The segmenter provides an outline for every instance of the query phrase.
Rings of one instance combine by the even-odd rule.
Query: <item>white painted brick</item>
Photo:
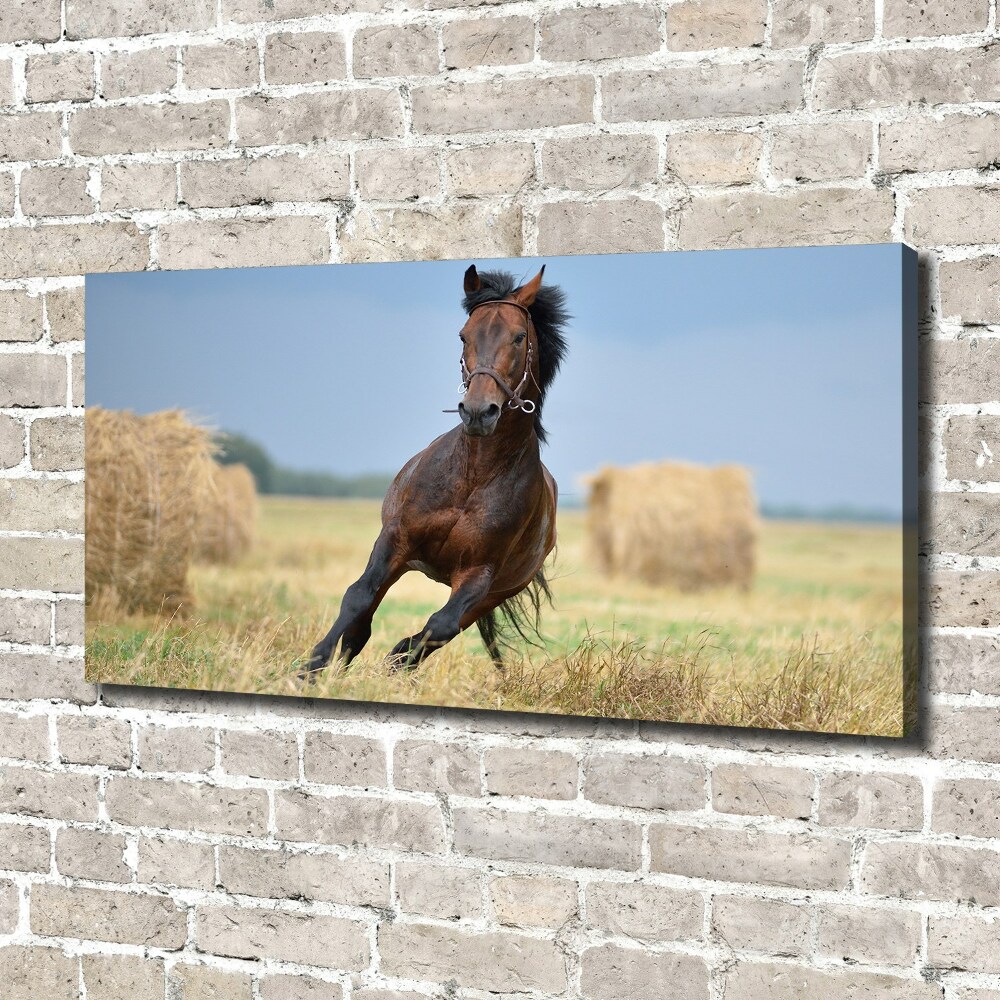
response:
[[[533,21],[527,17],[493,17],[471,20],[462,20],[446,23],[443,29],[443,44],[445,65],[447,69],[476,67],[486,65],[509,65],[530,62],[533,56],[535,30]]]
[[[365,924],[332,916],[303,914],[298,912],[217,906],[197,907],[197,937],[199,950],[220,956],[255,960],[264,958],[348,971],[359,971],[367,965],[370,952]]]
[[[805,903],[771,899],[721,895],[712,899],[712,931],[731,948],[785,956],[802,956],[808,952],[810,945],[811,920],[810,909]]]
[[[814,106],[820,110],[885,107],[889,106],[995,100],[1000,92],[1000,66],[995,49],[978,47],[970,49],[907,49],[847,54],[822,58],[817,66],[814,87]]]
[[[396,889],[401,909],[405,912],[446,920],[475,919],[481,916],[483,908],[483,877],[479,872],[466,868],[401,862],[396,867]]]
[[[841,3],[836,0],[774,0],[772,36],[772,44],[777,48],[807,45],[821,42],[827,44],[860,41],[873,37],[875,24],[875,0],[856,0],[850,3]]]
[[[337,14],[346,12],[359,13],[377,11],[382,7],[378,0],[222,0],[222,12],[224,21],[233,21],[239,23],[270,22],[320,15]]]
[[[592,882],[587,885],[585,898],[587,926],[616,935],[650,941],[667,941],[701,938],[704,919],[704,904],[702,896],[697,892],[637,883]]]
[[[31,927],[34,932],[48,936],[80,938],[87,937],[118,944],[135,944],[172,949],[181,948],[187,936],[186,913],[167,897],[54,885],[38,885],[32,893]]]
[[[246,972],[218,969],[203,965],[175,964],[168,975],[168,991],[178,1000],[252,1000],[252,979]]]
[[[44,600],[8,597],[0,600],[0,641],[9,642],[47,644],[51,628],[51,602]]]
[[[922,931],[922,918],[919,913],[905,910],[883,910],[875,907],[831,906],[819,908],[817,923],[817,948],[821,954],[840,960],[865,964],[909,966],[919,950]]]
[[[658,155],[655,140],[650,136],[624,136],[604,134],[567,139],[546,140],[541,149],[542,181],[547,186],[579,191],[625,189],[656,180]]]
[[[446,134],[489,131],[496,129],[516,130],[592,121],[593,114],[594,80],[587,76],[548,77],[542,80],[500,79],[485,83],[465,82],[415,88],[412,95],[414,130],[426,134]]]
[[[667,995],[678,1000],[703,1000],[708,994],[708,969],[704,960],[700,957],[648,951],[611,944],[604,944],[586,950],[582,957],[582,987],[585,996],[594,1000],[612,1000],[624,996],[637,1000],[654,1000]]]
[[[0,24],[0,42],[4,43],[29,40],[37,42],[56,41],[60,36],[60,27],[61,5],[59,0],[41,0],[37,3],[32,0],[14,0],[5,6],[4,17]]]
[[[102,85],[103,95],[110,99],[131,97],[140,95],[168,93],[176,84],[178,56],[176,47],[160,47],[118,52],[113,51],[101,57]]]
[[[667,169],[682,182],[693,184],[737,184],[750,182],[756,175],[763,148],[763,141],[759,135],[739,132],[695,132],[672,135],[667,138]]]
[[[993,242],[1000,224],[1000,186],[994,187],[966,187],[932,188],[913,192],[906,215],[905,232],[908,239],[936,245]]]
[[[4,341],[29,343],[38,341],[43,335],[43,297],[36,295],[30,295],[20,290],[2,290],[0,294],[0,338]],[[23,428],[18,424],[18,430],[23,437]]]
[[[277,975],[263,977],[260,983],[260,1000],[343,1000],[343,987],[338,983],[309,978],[302,975]],[[354,990],[352,995],[353,1000],[364,1000],[365,990]]]
[[[768,5],[762,0],[684,0],[667,9],[667,31],[669,48],[675,51],[696,51],[723,48],[758,46],[764,41]]]
[[[299,898],[362,906],[388,906],[390,901],[390,873],[388,863],[368,860],[357,856],[342,857],[328,853],[302,853],[223,846],[219,850],[220,883],[228,892],[271,898]]]
[[[216,8],[214,0],[114,0],[66,0],[66,23],[68,38],[91,38],[107,36],[153,34],[181,31],[194,31],[210,27],[215,22]]]
[[[900,122],[885,122],[880,125],[880,168],[888,173],[931,171],[973,167],[986,168],[1000,160],[1000,115],[994,113],[981,115],[959,114],[947,115],[941,119],[917,116]]]
[[[872,149],[872,131],[868,122],[848,122],[820,125],[794,126],[776,132],[772,141],[771,160],[772,173],[778,180],[823,180],[864,175]]]
[[[561,994],[566,984],[565,960],[553,942],[504,931],[474,934],[440,926],[396,923],[383,926],[378,937],[384,971],[401,978],[425,978],[429,975],[442,981],[449,979],[461,986],[492,991],[535,990]]]
[[[197,150],[218,148],[226,145],[228,141],[230,114],[229,104],[221,99],[192,104],[137,105],[84,108],[71,115],[69,131],[70,145],[76,153],[90,155],[131,152],[134,148],[162,150]]]
[[[538,248],[542,254],[610,253],[660,250],[664,249],[663,210],[656,202],[638,198],[589,202],[561,202],[543,205],[539,211],[538,220],[539,231]]]
[[[399,93],[390,89],[355,89],[339,91],[332,90],[289,97],[251,97],[239,99],[236,104],[236,126],[240,145],[249,146],[311,142],[321,139],[360,139],[394,137],[402,133],[402,108]]]
[[[21,179],[20,196],[22,211],[26,214],[37,216],[85,215],[93,211],[95,204],[87,189],[90,177],[89,168],[38,167],[24,172]]]
[[[358,191],[363,198],[382,201],[404,201],[435,197],[440,191],[438,155],[435,150],[420,147],[414,148],[376,148],[359,150],[355,159]]]
[[[84,299],[82,286],[49,290],[45,295],[47,317],[50,329],[50,335],[54,343],[82,340],[84,336]]]
[[[49,111],[39,111],[29,114],[10,114],[0,115],[0,160],[17,160],[50,159],[59,156],[61,149],[61,117],[58,113]]]
[[[929,5],[913,0],[885,0],[883,19],[883,33],[887,38],[897,37],[912,38],[980,32],[986,29],[989,16],[989,3],[984,0],[956,0],[946,5]]]
[[[343,35],[335,32],[287,32],[268,35],[265,52],[265,75],[269,84],[283,84],[312,83],[346,79],[346,44]]]
[[[15,96],[13,73],[13,61],[9,59],[0,60],[0,108],[14,104],[14,94]]]
[[[58,1000],[71,1000],[78,995],[79,975],[79,959],[65,955],[60,949],[14,945],[0,950],[0,979],[5,985],[5,1000],[37,1000],[42,997]]]
[[[493,911],[498,922],[505,926],[544,927],[560,927],[576,913],[578,908],[576,884],[566,879],[542,877],[534,874],[529,876],[510,875],[497,877],[491,880],[489,890]]]
[[[421,76],[436,73],[439,65],[439,47],[438,34],[433,26],[415,24],[402,26],[390,25],[365,28],[355,34],[353,41],[354,56],[353,65],[354,75],[359,79],[380,77]]]
[[[344,262],[354,262],[393,259],[406,260],[517,256],[522,250],[522,215],[519,207],[469,202],[445,209],[433,207],[419,208],[362,209],[344,223],[339,232],[340,257]]]
[[[596,60],[653,53],[660,48],[659,12],[653,5],[639,4],[624,4],[610,7],[587,7],[559,12],[542,18],[540,26],[541,56],[546,61]]]
[[[220,45],[203,45],[187,46],[183,53],[183,80],[186,87],[193,90],[212,89],[235,89],[255,86],[259,81],[259,63],[257,47],[254,43],[241,40],[232,40]]]
[[[193,207],[225,207],[285,201],[301,202],[334,200],[348,196],[350,175],[348,155],[341,153],[312,152],[305,154],[184,162],[181,167],[181,182],[183,201]]]
[[[82,957],[83,978],[87,989],[87,1000],[119,1000],[126,997],[159,997],[165,989],[164,965],[160,960],[142,958],[134,955],[108,955],[90,954]]]
[[[93,54],[88,52],[46,53],[29,56],[26,62],[26,98],[27,102],[72,101],[86,101],[92,99],[95,93],[94,60]]]
[[[534,176],[534,159],[532,146],[523,142],[499,145],[493,144],[450,149],[446,153],[446,167],[450,194],[456,196],[485,196],[515,191],[530,182]]]
[[[171,163],[125,163],[104,166],[101,176],[101,207],[103,211],[167,209],[173,208],[177,201],[176,167]]]
[[[215,867],[215,850],[210,844],[191,842],[170,838],[142,837],[139,844],[137,875],[139,882],[158,885],[206,890],[213,890],[216,884]]]
[[[728,969],[723,980],[726,994],[752,1000],[795,1000],[807,996],[821,996],[828,1000],[851,1000],[856,997],[869,996],[885,1000],[939,1000],[942,988],[937,983],[851,969],[824,971],[774,963],[754,963],[738,962]]]
[[[209,222],[179,222],[166,225],[160,228],[160,263],[166,269],[180,269],[224,266],[231,267],[324,263],[329,260],[329,238],[324,220],[308,216],[285,217],[220,220]]]
[[[728,249],[762,244],[770,246],[836,244],[850,241],[863,242],[882,242],[890,238],[894,215],[892,193],[882,190],[825,188],[791,193],[764,194],[744,192],[705,197],[689,202],[681,212],[679,239],[680,249]]]
[[[609,73],[603,80],[603,104],[605,117],[612,122],[674,120],[741,115],[755,115],[794,110],[801,102],[803,66],[800,62],[782,61],[713,65],[708,63],[657,70],[629,70]]]

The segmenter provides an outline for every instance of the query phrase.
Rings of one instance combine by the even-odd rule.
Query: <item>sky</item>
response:
[[[90,275],[86,285],[87,403],[144,412],[180,406],[208,425],[257,439],[282,466],[343,474],[392,472],[459,419],[441,410],[458,405],[462,279],[469,262],[482,270],[499,267],[527,280],[545,263],[545,281],[563,287],[571,315],[568,357],[545,402],[545,460],[566,498],[584,499],[583,477],[604,465],[659,460],[744,464],[750,468],[761,503],[819,509],[845,505],[899,515],[902,486],[902,251],[900,245],[877,245],[377,264]]]

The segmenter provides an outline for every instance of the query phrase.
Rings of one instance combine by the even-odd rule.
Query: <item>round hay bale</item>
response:
[[[643,463],[629,468],[606,467],[589,479],[587,524],[590,553],[596,565],[604,573],[689,591],[729,585],[749,589],[755,569],[758,521],[750,474],[745,468],[731,464],[713,468],[678,462]]]
[[[187,572],[195,550],[200,516],[213,492],[213,448],[208,431],[192,424],[180,411],[164,411],[140,417],[131,412],[89,407],[85,417],[86,459],[85,577],[87,601],[92,602],[99,595],[130,614],[137,611],[172,611],[191,602],[187,587]]]
[[[214,465],[212,472],[214,497],[200,520],[196,560],[215,564],[230,564],[239,560],[252,546],[256,531],[257,501],[255,479],[249,468],[242,464]]]

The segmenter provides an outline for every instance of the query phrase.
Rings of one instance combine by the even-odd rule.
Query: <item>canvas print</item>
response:
[[[630,719],[901,736],[911,719],[915,655],[915,254],[901,244],[99,275],[86,279],[86,658],[88,679],[110,683]]]

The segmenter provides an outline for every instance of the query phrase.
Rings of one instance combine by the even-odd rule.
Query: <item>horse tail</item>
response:
[[[515,636],[538,648],[544,648],[544,642],[540,633],[541,612],[543,603],[552,604],[552,592],[542,569],[538,569],[526,588],[501,603],[498,607],[479,618],[476,623],[485,646],[495,664],[503,666],[502,652],[513,648]]]

